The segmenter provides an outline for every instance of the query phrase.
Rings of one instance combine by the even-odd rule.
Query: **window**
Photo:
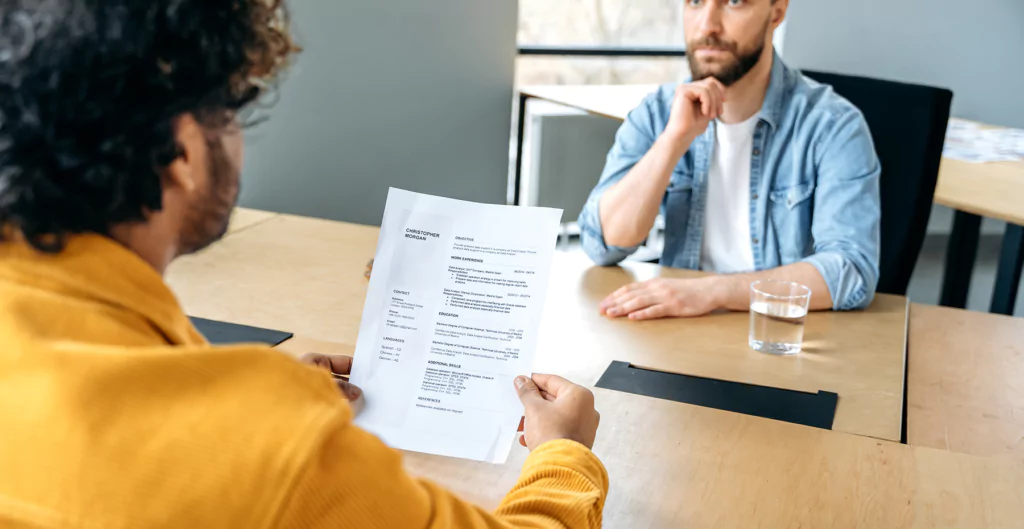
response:
[[[519,45],[525,47],[544,46],[582,48],[684,48],[684,39],[682,25],[683,0],[520,0]],[[671,82],[687,75],[688,70],[685,58],[538,56],[520,56],[517,65],[517,82],[522,85],[531,84],[622,84]]]

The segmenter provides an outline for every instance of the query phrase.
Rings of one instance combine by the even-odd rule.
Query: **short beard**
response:
[[[767,34],[767,24],[758,39],[759,45],[751,53],[741,54],[736,50],[736,45],[723,42],[713,38],[696,42],[689,46],[695,49],[703,45],[709,45],[722,48],[731,48],[732,53],[736,56],[736,60],[728,64],[718,73],[703,71],[694,54],[688,53],[687,57],[693,81],[699,81],[713,76],[726,87],[730,86],[743,78],[760,62],[765,46],[764,42]]]
[[[209,187],[190,207],[185,218],[179,244],[179,255],[186,255],[200,251],[222,238],[226,234],[232,212],[239,196],[239,173],[227,155],[220,138],[207,139]]]

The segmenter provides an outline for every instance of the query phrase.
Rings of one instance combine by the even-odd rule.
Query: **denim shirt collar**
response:
[[[770,125],[774,131],[783,117],[783,110],[786,93],[787,80],[790,76],[788,67],[784,63],[778,55],[777,52],[773,52],[773,62],[771,70],[769,84],[761,110],[759,113],[759,117]]]
[[[769,85],[761,109],[758,114],[759,119],[767,123],[773,132],[777,130],[779,124],[784,118],[784,104],[788,93],[793,71],[784,63],[777,53],[773,51],[773,62],[770,74]],[[713,147],[715,135],[716,124],[713,120],[705,133],[698,137],[694,145],[696,151],[700,154],[707,154]]]

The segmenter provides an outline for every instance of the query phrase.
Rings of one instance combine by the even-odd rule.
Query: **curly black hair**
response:
[[[40,251],[60,252],[67,235],[86,232],[106,234],[114,224],[144,220],[144,212],[161,210],[161,172],[181,154],[173,136],[173,121],[189,113],[211,130],[233,121],[239,111],[259,98],[297,49],[288,32],[287,12],[281,0],[0,0],[0,237],[19,234]]]

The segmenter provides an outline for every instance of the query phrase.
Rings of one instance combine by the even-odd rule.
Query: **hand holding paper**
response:
[[[532,371],[537,335],[561,214],[560,210],[476,204],[393,189],[389,192],[357,344],[351,382],[363,389],[365,406],[355,422],[395,448],[494,462],[506,461],[523,408],[513,388],[513,378]]]
[[[594,397],[592,392],[561,377],[552,375],[534,374],[532,379],[522,376],[515,378],[515,385],[525,409],[525,414],[521,428],[524,433],[520,438],[520,444],[532,450],[548,441],[563,439],[575,441],[589,448],[593,448],[600,417],[594,406]]]

